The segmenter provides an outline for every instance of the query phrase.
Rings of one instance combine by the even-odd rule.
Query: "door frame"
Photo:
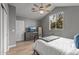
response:
[[[25,40],[24,39],[24,34],[23,37],[19,38],[21,40],[18,40],[17,33],[17,26],[18,22],[21,22],[22,22],[24,26],[23,27],[23,35],[25,30],[24,20],[16,20],[16,38],[17,38],[16,42],[19,41],[23,41],[21,39]],[[20,24],[21,23],[19,23],[19,24]]]

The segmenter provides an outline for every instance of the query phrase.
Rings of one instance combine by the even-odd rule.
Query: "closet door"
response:
[[[8,22],[6,9],[4,7],[2,3],[1,6],[1,54],[6,54],[6,53],[8,49]]]
[[[4,12],[4,52],[7,52],[8,48],[8,25],[7,14],[5,10],[3,10]]]
[[[3,18],[4,14],[2,5],[1,4],[1,55],[4,54],[4,16]]]

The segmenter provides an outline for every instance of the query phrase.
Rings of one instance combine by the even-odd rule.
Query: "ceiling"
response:
[[[26,17],[28,19],[39,20],[44,17],[44,16],[48,14],[48,12],[41,15],[39,12],[32,12],[33,3],[10,3],[10,5],[12,5],[16,7],[16,16]],[[79,4],[77,3],[53,3],[52,2],[51,7],[48,8],[52,11],[55,7],[66,6],[79,6]]]
[[[54,3],[54,6],[57,7],[61,7],[72,6],[79,6],[79,3]]]

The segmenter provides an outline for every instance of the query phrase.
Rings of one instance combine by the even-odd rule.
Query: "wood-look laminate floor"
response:
[[[30,41],[26,41],[16,42],[16,47],[12,48],[10,48],[9,52],[6,54],[11,55],[32,55],[33,54],[33,50],[32,47],[34,42],[32,40]]]

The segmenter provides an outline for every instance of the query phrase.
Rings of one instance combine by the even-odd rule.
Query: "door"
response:
[[[3,28],[4,24],[4,16],[3,18],[4,14],[2,5],[1,4],[1,55],[4,54],[4,26]]]
[[[17,20],[16,23],[16,39],[17,37],[16,41],[20,41],[24,40],[24,29],[25,31],[24,25],[24,21],[20,20]]]

